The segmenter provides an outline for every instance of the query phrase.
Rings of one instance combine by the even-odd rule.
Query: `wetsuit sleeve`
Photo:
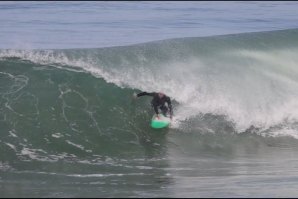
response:
[[[137,97],[146,96],[144,95],[149,96],[155,97],[154,96],[157,94],[154,92],[150,93],[146,92],[142,92],[138,94],[137,93]],[[156,114],[158,114],[158,104],[155,102],[154,97],[152,101],[153,102],[151,102],[153,107]]]
[[[156,104],[152,104],[153,107],[156,114],[158,115],[159,111],[158,113],[158,105]]]
[[[138,97],[144,96],[145,95],[150,96],[154,96],[155,93],[153,92],[154,93],[141,92],[142,93],[138,93],[137,96]]]

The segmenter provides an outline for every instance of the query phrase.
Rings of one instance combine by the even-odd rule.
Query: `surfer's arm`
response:
[[[146,96],[144,95],[150,96],[154,96],[155,93],[154,92],[150,93],[146,92],[140,92],[142,93],[138,93],[137,96],[137,97]]]
[[[158,118],[158,112],[159,114],[158,109],[158,105],[153,103],[152,104],[152,105],[157,116]]]

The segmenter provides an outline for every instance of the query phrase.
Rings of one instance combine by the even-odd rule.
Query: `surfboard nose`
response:
[[[159,116],[159,119],[156,114],[154,114],[151,121],[151,127],[154,128],[162,128],[167,127],[170,123],[170,119],[162,115]]]

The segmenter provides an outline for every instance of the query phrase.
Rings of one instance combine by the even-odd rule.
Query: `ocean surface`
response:
[[[207,1],[191,2],[141,1],[37,2],[8,2],[0,2],[0,197],[41,197],[45,198],[80,197],[220,197],[224,198],[265,197],[297,197],[298,191],[298,1],[284,1]],[[170,128],[155,130],[149,125],[153,112],[150,103],[151,97],[143,97],[133,100],[131,95],[142,91],[152,92],[161,91],[171,97],[174,109],[174,117]]]

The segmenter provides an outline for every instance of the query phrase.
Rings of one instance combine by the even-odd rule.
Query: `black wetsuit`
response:
[[[153,98],[151,102],[151,106],[152,105],[156,114],[158,114],[158,108],[160,108],[163,114],[164,115],[166,116],[169,108],[170,113],[171,117],[173,113],[172,109],[171,98],[165,95],[161,98],[160,98],[158,93],[154,92],[150,93],[144,92],[140,92],[142,93],[137,94],[137,97],[143,96],[145,95],[154,97]],[[165,107],[165,102],[167,102],[168,108],[166,105]]]

